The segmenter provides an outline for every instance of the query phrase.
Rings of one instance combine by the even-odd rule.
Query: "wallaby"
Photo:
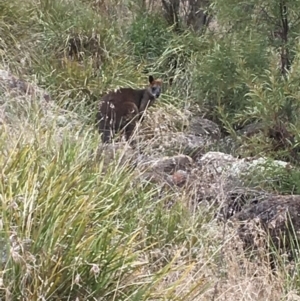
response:
[[[104,95],[101,99],[96,117],[96,121],[99,133],[102,134],[102,141],[105,143],[111,141],[112,135],[124,128],[126,141],[128,141],[132,134],[138,121],[141,120],[143,114],[146,108],[152,105],[156,99],[160,97],[162,82],[160,79],[155,80],[153,76],[149,76],[149,86],[144,89],[122,88],[115,91],[111,91]]]

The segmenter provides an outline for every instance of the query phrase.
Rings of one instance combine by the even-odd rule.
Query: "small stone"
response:
[[[60,115],[59,117],[58,115],[56,122],[57,122],[57,126],[62,127],[66,126],[67,122],[67,120],[64,116]]]
[[[183,186],[186,182],[188,178],[188,174],[187,172],[182,170],[179,170],[175,172],[174,173],[172,176],[173,183],[178,186]]]

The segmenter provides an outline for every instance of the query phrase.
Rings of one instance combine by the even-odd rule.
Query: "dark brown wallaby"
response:
[[[125,136],[127,141],[130,138],[137,122],[141,119],[143,113],[147,107],[152,105],[156,99],[160,96],[162,81],[153,79],[153,76],[149,76],[149,81],[150,85],[144,89],[122,88],[115,91],[111,91],[104,95],[101,100],[99,106],[96,118],[99,134],[102,134],[102,142],[109,142],[111,139],[113,134],[123,129],[125,130]]]

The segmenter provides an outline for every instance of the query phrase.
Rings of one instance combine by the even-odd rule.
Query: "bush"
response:
[[[168,25],[164,19],[160,14],[156,13],[144,13],[138,15],[132,22],[128,30],[128,38],[132,46],[133,52],[136,57],[136,59],[141,61],[145,60],[151,62],[153,62],[159,58],[165,50],[169,40],[172,38],[172,32]]]
[[[268,52],[263,42],[260,37],[254,35],[252,40],[245,41],[240,35],[225,37],[221,40],[216,40],[206,54],[205,52],[202,57],[195,61],[194,68],[192,74],[192,96],[199,104],[207,114],[207,117],[224,126],[229,123],[233,128],[237,128],[242,124],[244,120],[237,120],[235,114],[242,111],[248,106],[248,95],[249,89],[247,85],[247,79],[242,71],[246,70],[250,74],[256,74],[258,78],[268,64]]]
[[[269,159],[264,162],[257,164],[250,169],[248,174],[244,176],[243,180],[244,180],[246,185],[252,187],[272,193],[279,194],[293,194],[298,195],[300,192],[300,172],[298,168],[293,168],[290,166],[285,166],[284,164],[276,163],[271,159]]]

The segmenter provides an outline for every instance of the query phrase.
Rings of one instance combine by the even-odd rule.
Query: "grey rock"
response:
[[[221,137],[221,134],[219,126],[215,123],[207,119],[206,119],[196,116],[192,117],[189,122],[188,133],[191,134],[198,136],[208,136],[214,139],[217,139]]]
[[[238,213],[232,216],[230,220],[237,226],[238,235],[243,240],[245,250],[246,249],[256,250],[263,246],[269,248],[271,245],[276,247],[278,251],[289,254],[288,255],[292,258],[299,239],[300,239],[300,195],[272,195],[256,203],[251,203],[247,205]]]
[[[46,91],[35,85],[17,77],[10,72],[6,70],[0,69],[0,91],[5,92],[11,93],[16,96],[19,95],[27,95],[33,97],[37,97],[42,99],[46,102],[49,102],[51,99],[50,94]]]

